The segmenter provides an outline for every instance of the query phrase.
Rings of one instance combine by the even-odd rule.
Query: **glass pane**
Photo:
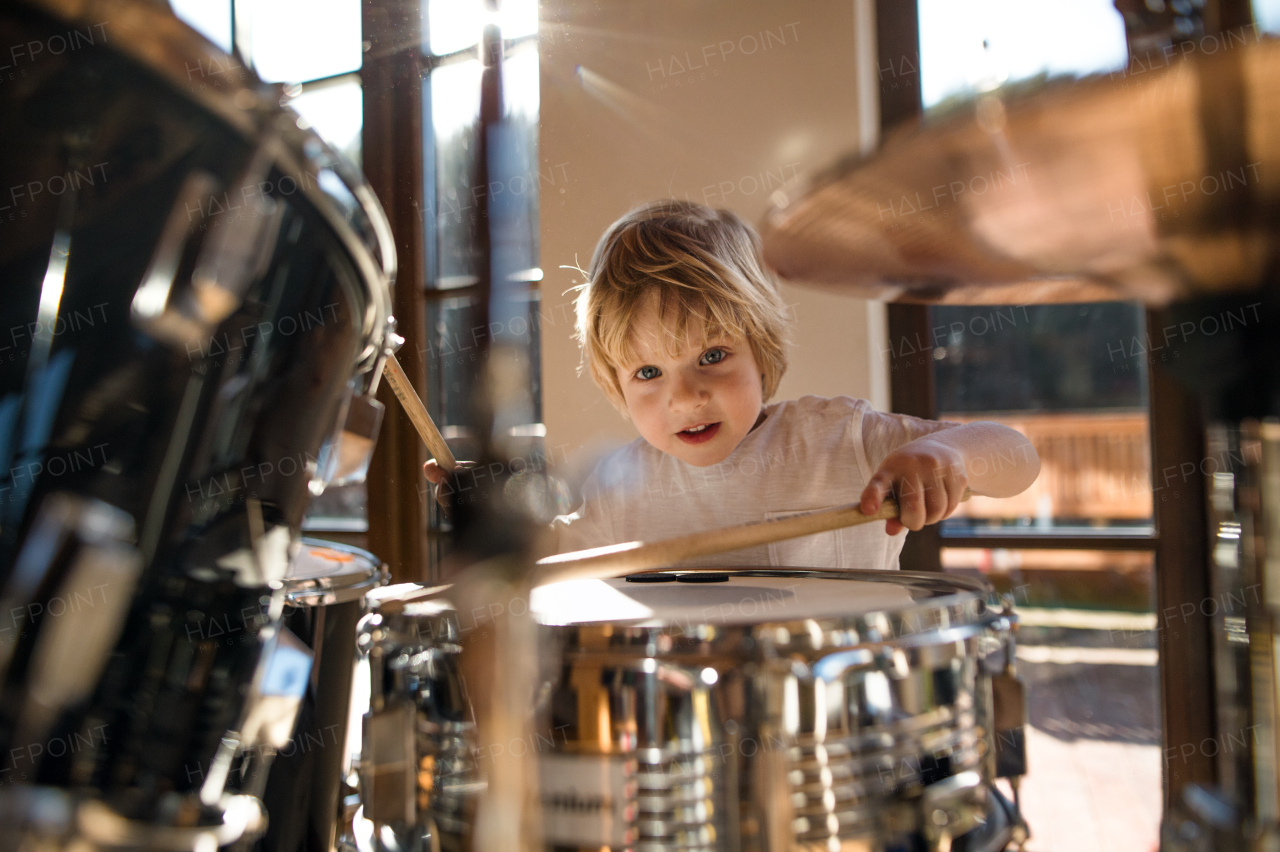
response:
[[[490,214],[497,225],[494,230],[501,235],[501,241],[494,245],[494,272],[502,275],[509,285],[523,289],[522,282],[538,280],[540,273],[533,271],[538,262],[538,117],[539,113],[538,56],[535,43],[527,42],[505,58],[503,71],[506,118],[502,126],[494,129],[490,183],[487,193]],[[516,306],[510,313],[523,316],[523,306]],[[527,298],[522,291],[513,296],[520,302]]]
[[[436,55],[446,55],[478,44],[484,24],[483,0],[430,0],[428,7],[429,37],[430,51]]]
[[[947,572],[984,576],[1014,598],[1020,621],[1017,637],[1017,674],[1027,682],[1028,722],[1026,737],[1029,774],[1020,783],[1021,808],[1033,835],[1028,847],[1039,852],[1077,852],[1081,850],[1157,850],[1161,814],[1162,764],[1153,555],[1149,552],[942,549],[942,562]]]
[[[504,39],[511,40],[535,34],[539,31],[539,9],[537,0],[505,0],[501,3],[500,24]]]
[[[917,350],[932,353],[936,382],[936,403],[940,419],[957,421],[994,420],[1024,433],[1041,458],[1041,475],[1030,489],[1011,499],[972,498],[943,527],[944,536],[990,532],[1150,534],[1152,527],[1152,495],[1147,404],[1147,359],[1169,355],[1146,337],[1141,309],[1127,302],[1069,305],[976,307],[938,306],[930,309],[931,339],[914,342]]]
[[[1155,590],[1152,551],[1028,549],[997,549],[944,547],[941,552],[942,564],[946,571],[987,578],[1002,593],[1012,594],[1018,607],[1135,612],[1152,612]]]
[[[478,370],[475,339],[472,333],[475,299],[468,295],[427,302],[428,343],[424,355],[429,371],[428,399],[432,415],[447,438],[468,438],[457,429],[466,422],[466,406],[469,402],[467,389],[474,386],[475,375]],[[474,458],[478,448],[467,445],[454,451],[464,453],[458,458]]]
[[[1275,34],[1280,34],[1280,0],[1253,0],[1252,6],[1254,19],[1257,25],[1257,29],[1264,32]]]
[[[467,437],[453,428],[465,423],[470,398],[466,389],[474,386],[474,373],[478,368],[472,311],[476,301],[469,295],[428,301],[426,311],[428,343],[423,355],[428,368],[428,405],[431,414],[447,437],[456,436],[460,440]],[[507,339],[518,341],[528,350],[532,413],[529,424],[541,422],[540,308],[540,290],[530,287],[521,314],[508,322]],[[476,447],[458,451],[476,453]],[[459,459],[475,456],[459,455]]]
[[[995,306],[937,306],[930,309],[931,345],[935,366],[938,410],[950,412],[1001,411],[1145,410],[1147,402],[1143,311],[1134,304],[1116,302],[1091,304]]]
[[[208,39],[226,53],[231,52],[231,0],[170,0],[170,5],[176,16]]]
[[[479,271],[477,194],[484,189],[471,187],[478,153],[477,128],[479,118],[481,65],[477,60],[446,64],[430,74],[431,111],[436,151],[436,227],[437,265],[435,285],[444,288],[463,286],[476,282]]]
[[[312,499],[303,522],[303,530],[321,530],[363,532],[368,531],[367,510],[367,490],[365,482],[333,488],[329,488],[320,496]]]
[[[1079,75],[1124,68],[1128,57],[1123,19],[1111,0],[1077,0],[1071,3],[1051,0],[918,0],[923,104],[927,109],[995,88],[1005,83],[1038,76]],[[894,66],[895,75],[911,71]]]
[[[486,21],[483,0],[430,0],[428,7],[429,44],[430,52],[436,55],[448,55],[478,44]],[[536,0],[502,0],[498,20],[504,39],[508,41],[538,33],[538,6]]]
[[[359,70],[362,62],[362,26],[359,0],[253,0],[250,11],[251,52],[255,68],[263,79],[270,82],[303,82]]]
[[[945,413],[940,418],[961,422],[978,419],[998,421],[1026,435],[1041,459],[1041,472],[1034,485],[1015,497],[999,499],[975,496],[961,506],[944,525],[944,535],[968,532],[1085,534],[1112,533],[1151,534],[1153,511],[1150,466],[1148,415],[1143,411],[1108,414],[1078,413],[1038,414],[1013,414],[996,412],[976,417]]]
[[[353,78],[335,84],[319,86],[307,90],[289,102],[290,106],[309,122],[313,129],[331,145],[345,154],[359,167],[361,160],[361,135],[363,119],[363,100],[362,85],[358,79]]]

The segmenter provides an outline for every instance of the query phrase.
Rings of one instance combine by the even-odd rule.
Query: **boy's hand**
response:
[[[450,474],[441,467],[435,460],[431,459],[424,464],[423,471],[424,475],[436,488],[436,501],[447,512],[449,508],[448,496],[451,492],[449,482]],[[475,462],[465,461],[458,461],[458,469],[467,469],[475,466]]]
[[[886,497],[896,496],[900,511],[899,518],[886,520],[886,532],[894,536],[904,529],[919,530],[925,525],[935,523],[951,515],[958,506],[969,483],[964,456],[959,450],[926,436],[904,445],[886,457],[862,493],[860,508],[866,515],[878,511]]]

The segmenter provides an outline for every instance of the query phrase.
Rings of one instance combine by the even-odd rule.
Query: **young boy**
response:
[[[1007,498],[1027,488],[1039,473],[1039,459],[1027,439],[1012,429],[987,421],[961,425],[876,412],[865,399],[809,397],[766,405],[785,371],[785,309],[774,280],[761,263],[759,236],[735,214],[675,200],[646,203],[614,223],[602,236],[577,299],[577,335],[593,379],[615,406],[633,422],[642,437],[602,459],[584,485],[582,506],[574,514],[556,518],[560,553],[635,540],[651,541],[856,502],[869,514],[889,495],[898,496],[901,518],[703,558],[690,564],[706,566],[781,566],[850,569],[896,569],[905,528],[918,529],[954,513],[967,486],[976,494]],[[431,461],[425,472],[434,483],[444,477]]]

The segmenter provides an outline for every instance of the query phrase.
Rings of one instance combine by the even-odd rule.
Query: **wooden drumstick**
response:
[[[609,579],[632,573],[670,566],[680,561],[898,517],[900,511],[896,500],[887,498],[876,513],[866,516],[856,503],[783,518],[730,527],[648,543],[632,542],[551,556],[538,561],[533,584],[540,585],[574,579]],[[972,494],[967,488],[961,500],[968,500]]]
[[[394,355],[388,355],[384,369],[384,373],[391,388],[429,451],[440,466],[447,472],[453,472],[457,467],[457,462],[412,385],[398,363]]]

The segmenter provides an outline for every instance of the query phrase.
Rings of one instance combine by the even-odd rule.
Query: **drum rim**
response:
[[[561,632],[602,625],[615,625],[648,633],[664,633],[674,628],[684,631],[701,626],[713,627],[717,630],[755,630],[765,627],[781,627],[809,622],[817,623],[823,631],[854,629],[861,635],[879,632],[877,621],[895,624],[914,616],[946,610],[952,614],[947,627],[980,626],[1005,616],[995,589],[984,579],[930,572],[841,570],[818,568],[781,567],[746,567],[738,569],[718,567],[712,570],[740,577],[803,578],[884,582],[906,579],[905,587],[914,588],[940,584],[957,588],[954,592],[931,597],[897,609],[875,609],[855,614],[809,618],[799,615],[753,622],[747,621],[718,622],[713,619],[688,619],[655,615],[649,617],[550,624],[544,623],[533,613],[540,630]],[[902,633],[895,631],[887,641],[928,633],[933,628],[926,627]],[[687,573],[689,569],[669,568],[644,573]]]
[[[293,606],[317,606],[361,600],[367,592],[384,584],[387,576],[378,557],[366,550],[344,543],[304,537],[300,541],[301,546],[335,551],[348,554],[368,564],[363,570],[347,570],[329,575],[301,578],[283,577],[282,581],[287,601]]]
[[[358,326],[362,340],[353,368],[356,374],[378,370],[394,329],[392,290],[397,272],[397,259],[393,235],[385,211],[360,171],[313,131],[297,127],[297,114],[278,103],[277,87],[266,83],[180,19],[168,8],[145,2],[114,2],[110,0],[19,0],[29,7],[71,26],[111,18],[113,33],[106,47],[133,60],[241,135],[252,148],[267,144],[273,166],[293,179],[360,271],[367,302]],[[316,181],[302,179],[319,168],[298,140],[314,141],[321,145],[333,163],[332,170],[348,187],[368,218],[378,247],[379,259]],[[219,73],[216,85],[206,84],[203,77],[193,78],[185,62],[221,61],[228,71]]]

